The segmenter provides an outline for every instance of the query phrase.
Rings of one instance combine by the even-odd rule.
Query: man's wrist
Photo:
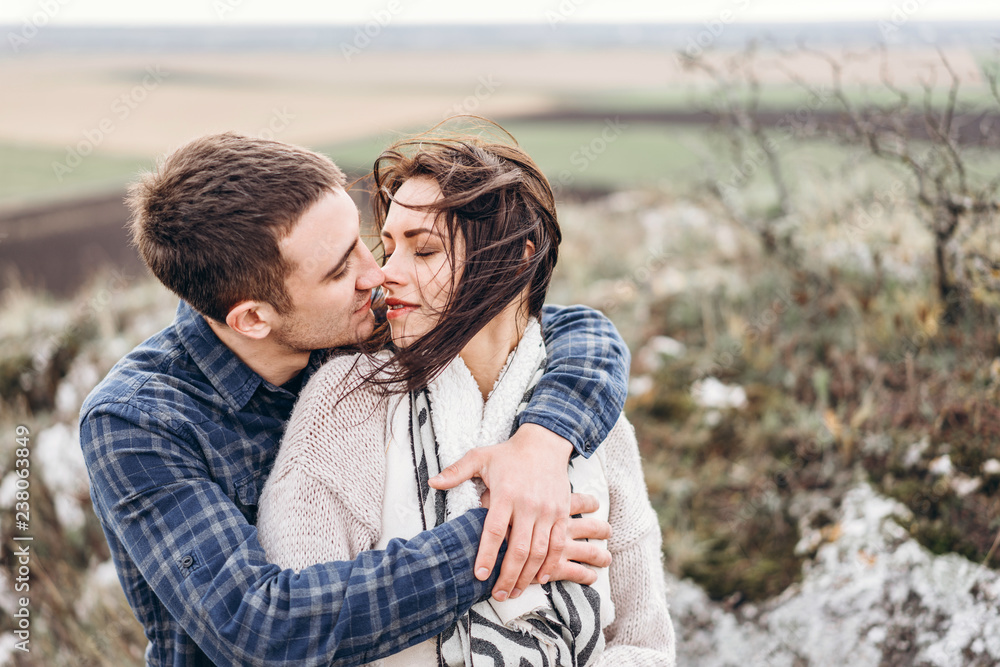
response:
[[[518,432],[527,427],[531,427],[525,432],[532,437],[546,439],[549,435],[555,436],[570,447],[570,452],[567,461],[581,454],[586,458],[590,453],[584,453],[584,449],[576,439],[578,437],[575,431],[558,421],[526,414],[522,414]]]
[[[530,442],[532,447],[541,447],[548,453],[559,456],[560,460],[564,460],[567,464],[575,450],[574,444],[561,435],[541,425],[531,422],[526,422],[521,424],[515,435],[526,442]]]

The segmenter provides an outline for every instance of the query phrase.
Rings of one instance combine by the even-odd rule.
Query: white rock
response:
[[[86,618],[103,606],[112,608],[117,604],[117,600],[121,593],[120,584],[113,561],[109,559],[91,567],[85,578],[82,591],[74,604],[74,609],[78,617]]]
[[[18,596],[15,592],[14,583],[11,579],[6,570],[0,569],[0,609],[10,617],[16,612],[19,606],[18,601]]]
[[[909,469],[917,465],[920,461],[924,453],[930,445],[930,439],[926,436],[919,441],[910,445],[907,449],[903,459],[903,464],[904,468]]]
[[[76,426],[72,429],[64,423],[57,423],[39,433],[32,454],[32,466],[53,494],[65,493],[73,496],[86,495],[89,491],[89,480]]]
[[[6,667],[15,665],[14,658],[15,653],[20,654],[24,653],[16,647],[21,640],[12,633],[8,632],[0,635],[0,667]]]
[[[867,639],[874,644],[881,644],[886,638],[886,631],[884,627],[877,627],[873,627],[868,633]]]
[[[944,454],[932,460],[928,466],[928,471],[932,474],[940,476],[950,476],[953,472],[953,466],[949,454]]]
[[[692,386],[691,392],[696,403],[703,407],[720,409],[731,408],[744,408],[748,402],[744,388],[737,385],[727,385],[712,376],[701,380],[696,381]]]
[[[0,509],[9,509],[13,508],[16,500],[16,496],[17,488],[16,484],[19,477],[13,470],[4,476],[0,486]]]
[[[663,357],[682,357],[686,352],[686,345],[668,336],[654,336],[644,345],[637,356],[638,363],[647,371],[654,371],[661,367]]]
[[[982,465],[982,472],[987,475],[1000,475],[1000,461],[995,458],[992,458],[985,461]]]
[[[71,532],[79,531],[84,527],[86,520],[86,515],[78,499],[66,493],[56,493],[54,499],[54,504],[57,518],[60,524],[66,531]]]
[[[648,375],[639,375],[631,378],[629,384],[629,394],[634,397],[643,396],[654,388],[654,380]]]
[[[972,478],[964,475],[960,475],[950,480],[950,485],[953,491],[960,497],[964,497],[974,492],[979,489],[982,483],[982,479],[978,477]]]
[[[1000,609],[995,601],[1000,590],[1000,574],[954,554],[935,556],[915,542],[896,521],[912,516],[906,506],[878,495],[865,483],[850,490],[833,518],[841,529],[838,539],[821,544],[815,558],[805,564],[802,580],[771,601],[756,604],[756,617],[734,615],[712,601],[694,583],[672,580],[670,604],[678,641],[678,664],[697,666],[760,665],[803,665],[816,666],[899,664],[899,653],[890,656],[902,636],[909,637],[911,654],[905,664],[966,667],[968,654],[977,655],[977,664],[1000,664]]]

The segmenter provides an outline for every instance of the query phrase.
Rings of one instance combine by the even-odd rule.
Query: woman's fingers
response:
[[[611,562],[611,553],[604,547],[595,542],[591,542],[576,540],[571,540],[567,545],[564,551],[564,561],[574,561],[595,567],[608,567]]]
[[[595,583],[597,579],[597,572],[586,565],[564,560],[557,567],[552,580],[563,580],[585,585],[591,585]]]
[[[582,493],[572,493],[570,497],[570,515],[585,514],[595,512],[599,509],[599,502],[597,498],[591,495]]]
[[[567,535],[570,540],[588,539],[601,540],[606,540],[610,538],[611,534],[611,527],[609,523],[600,519],[589,517],[570,519],[567,531]]]

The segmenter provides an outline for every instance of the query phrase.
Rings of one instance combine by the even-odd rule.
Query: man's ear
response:
[[[262,340],[269,334],[278,317],[273,307],[263,302],[248,300],[239,303],[231,308],[226,319],[226,323],[229,328],[238,333],[253,339]]]

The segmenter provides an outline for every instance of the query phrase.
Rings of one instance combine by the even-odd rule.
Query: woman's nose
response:
[[[385,279],[385,283],[400,284],[404,282],[404,274],[400,266],[400,261],[394,256],[390,255],[383,264],[382,269]]]

